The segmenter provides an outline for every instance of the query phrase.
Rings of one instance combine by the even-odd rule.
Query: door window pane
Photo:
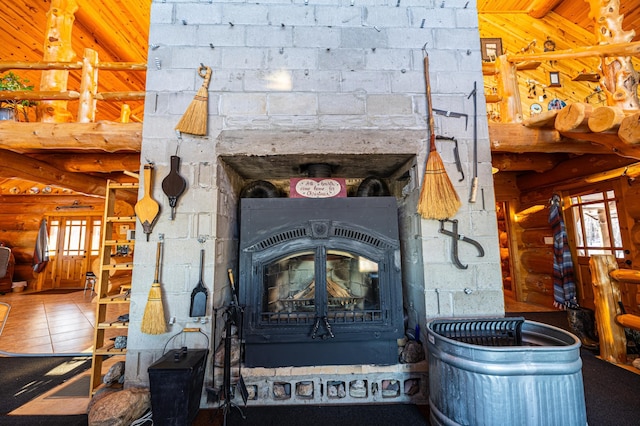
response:
[[[624,256],[616,200],[614,191],[610,190],[570,197],[572,213],[576,221],[575,234],[577,256],[588,257],[597,254],[613,254],[620,259]]]

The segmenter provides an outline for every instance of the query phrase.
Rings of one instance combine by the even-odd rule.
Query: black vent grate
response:
[[[357,230],[351,228],[335,227],[334,230],[334,234],[335,236],[357,241],[370,245],[377,248],[384,249],[390,249],[394,247],[387,242],[373,235]]]
[[[283,243],[301,238],[307,237],[307,230],[304,228],[295,228],[271,236],[255,244],[248,249],[249,251],[264,250],[277,245]]]
[[[513,317],[511,318],[479,319],[475,320],[435,320],[428,326],[438,335],[460,342],[484,346],[522,346],[522,333],[521,328],[525,321],[523,317]]]

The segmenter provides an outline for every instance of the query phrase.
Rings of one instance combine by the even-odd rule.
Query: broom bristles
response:
[[[208,67],[202,67],[197,71],[205,80],[179,122],[174,129],[181,132],[196,135],[203,136],[207,135],[208,106],[208,87],[211,75],[211,69]],[[204,70],[205,75],[202,74]]]
[[[190,104],[175,129],[183,133],[203,136],[207,134],[208,101],[207,91],[201,89]]]
[[[444,220],[454,216],[462,204],[447,174],[441,158],[437,151],[432,150],[429,154],[426,166],[417,211],[425,219]]]
[[[141,331],[146,334],[162,334],[166,332],[166,324],[162,300],[161,288],[159,282],[154,282],[151,287],[149,292],[148,299],[143,316],[141,326]]]

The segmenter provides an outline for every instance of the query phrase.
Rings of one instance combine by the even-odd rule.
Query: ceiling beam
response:
[[[538,128],[528,128],[520,123],[491,123],[489,126],[489,135],[492,152],[500,152],[523,153],[529,152],[548,153],[568,153],[583,154],[592,153],[603,154],[603,153],[612,154],[611,150],[601,145],[582,141],[575,141],[563,138],[558,131],[554,129]]]
[[[534,18],[538,19],[542,19],[558,5],[563,1],[561,0],[534,0],[531,4],[527,10],[528,15]]]
[[[79,173],[107,173],[127,171],[139,171],[140,167],[140,155],[137,153],[117,153],[113,154],[101,153],[92,153],[88,154],[82,153],[70,153],[68,154],[40,154],[30,155],[30,157],[46,162],[61,170]]]
[[[85,174],[68,172],[55,168],[46,162],[37,160],[27,156],[6,150],[0,150],[0,177],[5,178],[14,178],[69,189],[87,195],[104,197],[106,194],[106,179],[100,178]],[[130,197],[128,193],[126,201],[134,204],[137,200],[137,194],[132,193]]]

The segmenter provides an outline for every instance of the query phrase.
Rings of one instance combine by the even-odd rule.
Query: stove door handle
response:
[[[332,331],[331,326],[328,321],[328,319],[325,315],[323,318],[324,325],[330,337],[333,338],[335,337]],[[324,337],[327,335],[323,336]]]
[[[312,331],[311,338],[314,339],[317,337],[317,332],[319,328],[321,319],[320,317],[316,316],[314,325]]]

